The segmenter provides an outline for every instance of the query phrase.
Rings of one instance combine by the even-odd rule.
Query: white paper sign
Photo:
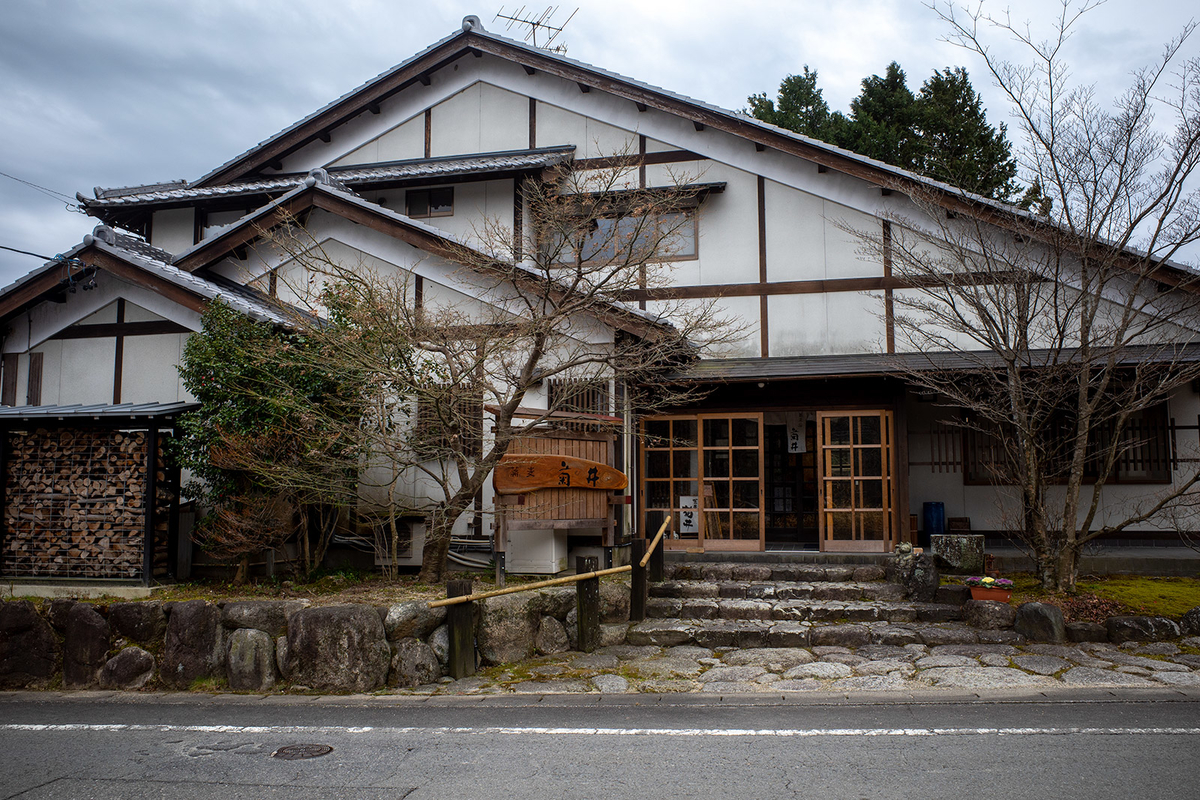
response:
[[[806,414],[796,413],[788,413],[787,418],[787,438],[788,452],[794,454],[806,452]]]
[[[698,509],[698,496],[680,496],[680,521],[679,532],[682,534],[699,534]]]

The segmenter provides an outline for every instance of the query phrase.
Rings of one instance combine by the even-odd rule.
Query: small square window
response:
[[[425,218],[449,216],[453,215],[453,187],[411,190],[406,192],[406,215],[412,218]]]

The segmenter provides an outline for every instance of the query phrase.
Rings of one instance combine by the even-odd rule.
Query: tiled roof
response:
[[[330,178],[349,187],[362,186],[396,180],[420,178],[437,178],[545,168],[567,161],[575,151],[574,145],[527,150],[387,162],[362,166],[333,167],[326,170]],[[139,191],[139,187],[127,187],[116,190],[96,189],[97,199],[85,199],[83,203],[92,208],[107,208],[224,197],[267,194],[288,191],[302,185],[307,177],[307,173],[286,175],[208,187],[193,187],[186,184],[156,184]]]
[[[83,242],[62,255],[62,259],[70,259],[91,245],[108,254],[134,265],[148,273],[205,298],[218,300],[256,320],[285,325],[291,321],[293,312],[254,289],[225,281],[209,279],[181,270],[171,264],[172,255],[136,237],[118,233],[105,226],[98,226],[94,234],[87,236]],[[0,296],[7,294],[30,280],[51,270],[63,269],[63,261],[56,259],[47,263],[0,290]]]
[[[962,351],[921,353],[821,355],[723,359],[705,359],[694,362],[687,370],[667,377],[671,380],[705,382],[715,381],[738,382],[840,377],[873,376],[905,373],[924,370],[931,371],[945,370],[962,371],[993,369],[1002,366],[999,357],[991,351]],[[1125,348],[1118,358],[1117,364],[1134,364],[1149,361],[1200,362],[1200,345],[1181,344],[1169,346],[1132,346]],[[1062,352],[1029,351],[1029,363],[1035,366],[1041,361],[1061,360],[1071,354]]]
[[[169,417],[198,408],[200,404],[191,402],[176,402],[172,403],[113,404],[71,405],[7,406],[0,408],[0,421],[48,419],[95,419],[106,418],[127,419],[140,417],[151,418]]]

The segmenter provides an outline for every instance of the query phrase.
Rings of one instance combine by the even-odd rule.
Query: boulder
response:
[[[288,626],[286,673],[291,682],[324,691],[366,692],[379,688],[386,682],[391,657],[382,620],[374,608],[362,605],[342,605],[302,609],[291,615]]]
[[[628,623],[615,623],[613,624],[602,624],[600,627],[598,646],[602,648],[624,645],[626,641],[629,627]]]
[[[1065,623],[1061,609],[1049,603],[1029,602],[1021,605],[1018,609],[1013,627],[1016,632],[1026,637],[1029,641],[1040,642],[1061,643],[1066,641]]]
[[[1165,617],[1157,616],[1116,616],[1107,619],[1106,624],[1109,641],[1115,643],[1130,641],[1154,641],[1177,638],[1183,634],[1179,624]]]
[[[534,640],[535,648],[539,654],[553,654],[567,651],[569,647],[569,639],[562,623],[552,616],[542,616]]]
[[[440,663],[444,665],[448,664],[449,640],[449,630],[448,625],[442,625],[435,629],[429,636],[426,642],[433,650]]]
[[[288,676],[286,671],[288,650],[287,648],[288,640],[287,635],[282,635],[275,638],[275,652],[276,666],[279,675],[286,680]]]
[[[602,623],[616,623],[629,621],[630,600],[630,588],[628,584],[620,582],[608,583],[602,582],[600,586],[600,611]]]
[[[167,618],[160,601],[116,603],[109,608],[108,621],[113,631],[116,635],[138,643],[156,643],[162,640],[167,626]]]
[[[571,586],[558,586],[540,590],[536,594],[541,615],[553,617],[562,621],[570,611],[576,607],[576,602],[577,591]]]
[[[39,615],[35,606],[28,599],[0,603],[0,689],[19,688],[39,685],[49,681],[56,670],[59,653],[58,641],[50,624]]]
[[[886,574],[888,582],[903,584],[910,599],[919,602],[931,602],[935,599],[939,585],[939,577],[937,568],[931,556],[927,554],[918,555],[912,552],[902,552],[898,551],[887,561]]]
[[[71,608],[79,601],[72,598],[55,598],[50,600],[46,605],[46,617],[52,627],[59,633],[64,633],[66,629],[67,617]]]
[[[963,613],[965,621],[973,627],[989,630],[993,630],[1012,627],[1016,619],[1017,612],[1012,606],[1004,602],[981,600],[968,600],[963,606]]]
[[[415,638],[400,639],[394,646],[388,685],[407,688],[436,682],[443,674],[442,666],[434,650],[428,645]]]
[[[810,640],[813,645],[833,645],[847,647],[856,647],[871,644],[871,629],[858,625],[831,625],[812,628],[810,635]]]
[[[225,673],[225,636],[220,620],[220,609],[204,600],[196,600],[173,603],[169,614],[164,655],[160,671],[163,681],[169,686],[177,688],[188,688],[194,681],[214,677],[223,677]]]
[[[68,611],[63,649],[63,684],[69,688],[82,688],[94,686],[97,682],[100,670],[105,666],[110,645],[110,628],[108,623],[90,604],[77,603]]]
[[[1108,642],[1108,634],[1106,626],[1093,622],[1079,621],[1066,623],[1066,634],[1069,642]]]
[[[1183,615],[1181,619],[1181,628],[1184,636],[1189,636],[1200,635],[1200,606],[1190,610]]]
[[[267,691],[274,687],[277,677],[275,642],[271,634],[260,629],[247,627],[235,630],[229,637],[229,647],[227,669],[229,685],[231,689],[239,691]]]
[[[153,676],[155,663],[153,656],[147,651],[135,646],[130,646],[123,649],[105,663],[99,674],[99,685],[105,689],[123,689],[130,690],[143,688]]]
[[[931,547],[936,565],[941,569],[951,574],[981,575],[984,568],[984,536],[980,534],[943,534],[931,536]]]
[[[425,638],[446,621],[446,607],[429,608],[427,601],[415,600],[392,605],[388,608],[384,625],[388,640],[393,642],[408,638]]]
[[[961,606],[971,599],[970,587],[964,585],[952,584],[938,586],[934,601],[939,604]]]
[[[535,606],[525,594],[511,594],[490,598],[480,602],[481,614],[477,628],[477,645],[479,656],[484,664],[500,664],[526,660],[534,654],[534,641],[540,617]]]
[[[309,600],[266,600],[264,601],[239,601],[227,603],[221,610],[221,620],[224,627],[231,630],[250,629],[261,631],[271,637],[276,637],[285,633],[289,616],[296,611],[309,606]]]

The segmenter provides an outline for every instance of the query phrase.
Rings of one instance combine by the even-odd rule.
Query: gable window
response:
[[[557,246],[565,238],[561,232],[549,238],[549,246],[558,250],[557,259],[564,263],[573,262],[577,250],[584,263],[650,260],[656,262],[695,259],[697,254],[698,227],[696,209],[688,208],[646,216],[636,215],[602,216],[590,220],[586,231],[578,230],[572,234],[580,240],[573,246]]]
[[[414,219],[453,216],[453,187],[443,187],[430,189],[415,189],[406,191],[406,215]]]

